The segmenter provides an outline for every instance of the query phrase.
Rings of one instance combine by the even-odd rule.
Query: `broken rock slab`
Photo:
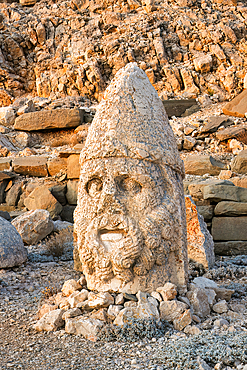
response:
[[[195,261],[201,264],[207,269],[213,266],[215,261],[214,250],[214,244],[213,239],[209,232],[205,223],[202,216],[198,213],[197,208],[195,204],[190,196],[185,197],[186,210],[187,232],[187,239],[188,257],[193,261]]]
[[[88,318],[81,316],[76,316],[78,317],[70,318],[66,318],[65,329],[66,333],[70,334],[74,334],[81,335],[87,339],[95,342],[98,338],[98,333],[103,326],[104,322],[100,320],[96,319]]]
[[[235,157],[231,164],[231,170],[234,172],[243,174],[247,174],[247,150],[243,150]]]
[[[238,216],[247,215],[247,201],[246,203],[240,202],[226,201],[222,201],[217,204],[214,210],[215,217],[216,216]]]
[[[221,141],[228,140],[234,138],[241,142],[245,144],[247,144],[247,126],[245,123],[244,125],[240,125],[228,127],[224,129],[220,130],[216,133],[216,138]]]
[[[34,329],[35,329],[38,331],[54,331],[63,326],[64,325],[64,321],[62,318],[64,311],[65,310],[57,309],[55,310],[53,310],[47,313],[34,325]]]
[[[79,126],[81,123],[81,116],[80,109],[74,108],[76,109],[63,109],[43,110],[34,112],[26,113],[16,118],[14,126],[14,130],[30,131],[34,131],[52,129],[70,128]]]
[[[223,109],[223,113],[227,115],[238,117],[245,117],[245,113],[247,113],[247,90],[245,89],[231,101],[226,104]]]
[[[208,121],[200,130],[201,133],[211,133],[216,132],[218,128],[222,125],[226,127],[230,124],[234,123],[229,119],[229,117],[224,115],[222,116],[211,116]]]
[[[247,241],[247,217],[214,217],[212,221],[212,235],[214,240],[217,241]]]
[[[202,175],[206,174],[213,175],[218,175],[222,169],[226,169],[226,168],[225,164],[209,155],[201,155],[195,154],[185,157],[184,159],[185,173],[187,174],[198,175]]]
[[[20,265],[27,260],[27,252],[22,240],[21,236],[13,225],[8,221],[0,216],[0,268],[9,268]]]
[[[38,243],[39,241],[43,239],[53,231],[54,227],[52,220],[48,211],[40,209],[32,210],[33,211],[26,212],[13,220],[12,224],[20,234],[22,239],[25,244],[30,245]]]
[[[215,201],[213,202],[229,201],[247,203],[247,189],[236,186],[220,185],[216,184],[218,185],[208,185],[203,188],[203,198],[206,200]]]
[[[42,186],[35,189],[30,193],[28,197],[24,199],[24,203],[27,208],[27,209],[32,210],[41,209],[46,210],[50,213],[51,217],[53,217],[60,214],[62,210],[62,206],[52,194],[46,186]]]
[[[47,159],[46,157],[38,156],[30,156],[26,157],[20,157],[14,158],[12,163],[14,172],[23,175],[27,175],[37,177],[45,177],[48,175],[47,168]]]
[[[243,241],[237,240],[239,241],[229,241],[219,242],[215,241],[214,246],[215,244],[215,254],[218,255],[227,256],[242,255],[246,255],[247,253],[247,241]]]

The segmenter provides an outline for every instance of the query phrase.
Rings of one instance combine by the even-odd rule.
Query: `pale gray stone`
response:
[[[0,268],[9,268],[20,265],[27,260],[27,252],[22,240],[21,236],[13,225],[8,221],[0,216]]]
[[[81,335],[87,339],[92,341],[96,341],[98,337],[97,336],[100,329],[101,329],[104,324],[101,320],[83,317],[84,316],[76,316],[78,317],[71,318],[67,318],[65,324],[65,329],[66,333],[70,334],[74,334]]]
[[[63,313],[64,315],[64,310],[58,309],[54,310],[53,310],[45,314],[34,326],[34,328],[38,331],[52,331],[56,330],[64,325],[64,320],[62,319]]]
[[[200,317],[200,318],[204,318],[210,314],[210,307],[208,301],[208,297],[205,290],[203,288],[199,288],[195,287],[195,288],[187,293],[187,296],[193,309],[194,313]]]

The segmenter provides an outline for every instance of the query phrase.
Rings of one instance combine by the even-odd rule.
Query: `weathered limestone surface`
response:
[[[52,194],[49,189],[45,186],[40,186],[42,187],[35,188],[24,201],[25,206],[30,210],[34,210],[41,209],[49,211],[49,212],[52,218],[53,217],[61,213],[62,209],[62,206]]]
[[[27,175],[31,176],[44,177],[48,175],[47,170],[47,158],[45,157],[30,156],[28,157],[20,157],[14,158],[12,163],[14,172],[19,173],[17,174]]]
[[[183,165],[179,157],[175,140],[162,103],[147,77],[134,63],[130,63],[118,72],[115,78],[107,89],[91,126],[80,158],[81,170],[78,197],[78,205],[75,211],[75,229],[78,241],[75,257],[79,256],[89,289],[101,291],[118,291],[135,293],[139,290],[151,292],[169,281],[175,284],[179,290],[183,290],[187,280],[187,259],[185,211],[183,195],[182,180],[184,173]]]
[[[220,161],[215,159],[211,156],[207,155],[193,154],[193,155],[186,157],[184,161],[185,169],[186,174],[201,175],[208,174],[213,175],[217,175],[219,174],[221,170],[225,168],[225,165],[221,162]]]
[[[239,117],[244,117],[246,112],[247,112],[247,90],[245,89],[231,101],[229,102],[224,106],[223,111],[224,114]]]
[[[16,118],[14,126],[15,130],[29,131],[33,131],[49,129],[66,128],[76,127],[80,125],[81,121],[80,114],[80,109],[56,109],[54,110],[45,110],[34,112],[26,113]]]
[[[247,150],[243,150],[236,156],[231,165],[231,168],[233,172],[235,172],[240,173],[247,174]]]
[[[239,241],[231,241],[219,242],[215,242],[215,254],[220,255],[243,255],[247,254],[247,241],[241,241],[237,240]]]
[[[186,209],[187,231],[188,257],[192,260],[202,264],[205,268],[209,268],[213,266],[215,261],[214,252],[214,244],[213,239],[208,230],[207,231],[207,226],[202,217],[198,212],[195,204],[190,196],[186,196],[185,199]]]
[[[208,185],[203,188],[203,196],[205,200],[209,200],[218,202],[225,201],[243,202],[243,203],[247,202],[247,189],[236,186],[220,185]]]
[[[27,252],[25,248],[21,237],[14,226],[8,221],[1,217],[0,218],[0,268],[9,268],[20,265],[27,260]]]
[[[228,201],[222,201],[217,204],[214,210],[214,214],[217,216],[236,216],[247,215],[247,203],[238,202]]]

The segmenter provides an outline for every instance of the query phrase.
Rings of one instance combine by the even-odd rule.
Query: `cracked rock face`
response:
[[[106,91],[89,131],[85,146],[80,156],[81,171],[78,196],[78,203],[75,213],[75,231],[77,235],[77,245],[75,249],[76,264],[84,272],[89,290],[108,291],[117,291],[135,293],[139,290],[150,292],[169,281],[177,285],[181,291],[186,284],[187,278],[186,227],[182,182],[184,171],[177,149],[174,137],[161,101],[146,75],[135,63],[131,63],[119,71]]]

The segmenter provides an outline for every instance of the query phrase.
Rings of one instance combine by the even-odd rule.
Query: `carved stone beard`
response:
[[[85,239],[83,247],[79,249],[80,256],[87,273],[90,274],[96,273],[97,276],[104,281],[108,281],[115,276],[119,279],[126,282],[133,280],[132,266],[141,254],[143,242],[142,234],[135,220],[132,218],[122,214],[115,214],[105,213],[102,215],[98,216],[93,219],[87,228],[85,235]]]
[[[80,258],[84,265],[84,272],[91,275],[96,274],[98,278],[106,282],[115,277],[126,283],[133,280],[134,275],[142,276],[147,274],[152,268],[154,264],[162,265],[166,262],[167,254],[170,249],[171,242],[165,240],[173,238],[173,233],[169,225],[164,221],[171,218],[171,213],[162,205],[157,207],[141,221],[139,223],[134,219],[121,213],[112,214],[108,213],[95,217],[90,223],[86,230],[83,246],[79,248]],[[162,238],[162,229],[163,233],[164,238]]]

